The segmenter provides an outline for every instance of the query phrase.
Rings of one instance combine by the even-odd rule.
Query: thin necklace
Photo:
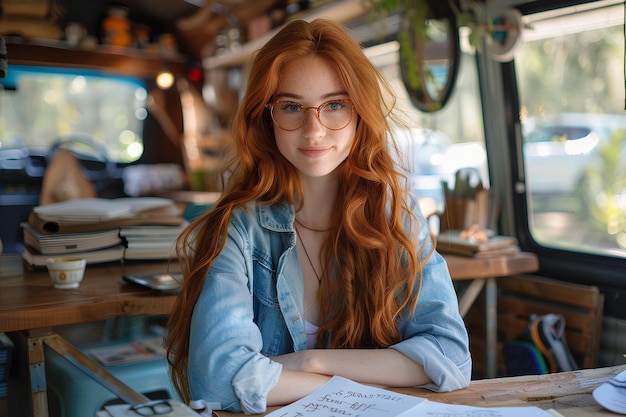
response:
[[[306,257],[318,281],[318,286],[317,299],[320,300],[321,298],[321,278],[316,269],[309,254],[303,241],[297,228],[296,226],[296,233],[297,237],[300,242],[303,249]],[[298,224],[300,224],[299,221]]]
[[[294,218],[295,222],[299,225],[303,227],[308,230],[316,232],[327,232],[331,230],[331,228],[325,229],[317,229],[307,226],[302,223],[296,218]]]

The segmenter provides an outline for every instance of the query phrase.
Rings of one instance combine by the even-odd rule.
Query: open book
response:
[[[368,386],[340,377],[335,376],[327,383],[311,394],[287,406],[270,413],[267,417],[304,417],[308,416],[323,417],[341,416],[346,417],[397,417],[442,416],[467,417],[479,416],[500,417],[552,417],[549,413],[537,407],[519,407],[485,408],[461,405],[438,403],[426,399]]]
[[[62,234],[90,232],[139,225],[181,225],[184,220],[181,209],[172,200],[154,197],[125,198],[109,199],[100,198],[71,200],[47,205],[35,207],[29,215],[28,222],[33,227],[46,234]]]
[[[174,204],[172,200],[154,197],[134,198],[123,198],[110,199],[102,198],[82,198],[69,200],[35,207],[33,211],[38,214],[40,218],[50,221],[57,221],[69,224],[78,224],[93,223],[123,218],[131,217],[135,214],[143,211],[172,206]]]

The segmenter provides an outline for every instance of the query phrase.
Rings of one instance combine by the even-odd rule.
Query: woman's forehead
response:
[[[280,73],[275,98],[288,98],[296,100],[317,99],[328,99],[347,96],[347,93],[335,65],[326,59],[315,55],[310,55],[297,58],[287,63]]]

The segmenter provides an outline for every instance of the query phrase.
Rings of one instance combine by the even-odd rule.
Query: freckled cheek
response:
[[[346,141],[347,145],[347,148],[350,149],[353,147],[356,140],[356,124],[355,124],[350,128],[350,132],[347,134],[348,138]]]
[[[280,129],[275,129],[275,142],[278,149],[283,156],[288,156],[286,155],[293,152],[294,144],[298,142],[296,142],[296,138],[292,136],[292,132],[288,132],[279,130]]]

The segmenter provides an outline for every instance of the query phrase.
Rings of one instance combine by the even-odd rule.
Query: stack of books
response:
[[[148,225],[138,226],[129,226],[120,228],[119,235],[126,243],[125,259],[132,260],[166,259],[175,257],[176,253],[173,244],[178,236],[188,224],[186,221],[177,226]]]
[[[441,232],[437,238],[437,250],[442,253],[446,253],[463,256],[484,258],[488,257],[514,255],[520,252],[518,241],[515,237],[497,235],[491,232],[487,232],[486,239],[481,240],[471,239],[462,237],[462,231],[458,230],[447,230]]]
[[[85,258],[88,263],[99,263],[123,260],[125,247],[117,229],[99,230],[91,232],[50,234],[43,233],[41,230],[29,223],[22,223],[24,246],[22,256],[28,267],[40,267],[46,265],[46,259],[52,257],[68,257]]]
[[[77,199],[35,207],[29,216],[28,221],[22,224],[24,242],[23,259],[27,267],[36,268],[45,266],[47,257],[70,257],[83,258],[90,264],[125,260],[160,259],[169,259],[175,255],[173,248],[175,240],[187,224],[183,217],[181,209],[171,199],[151,197],[136,197],[112,199],[97,198]]]

